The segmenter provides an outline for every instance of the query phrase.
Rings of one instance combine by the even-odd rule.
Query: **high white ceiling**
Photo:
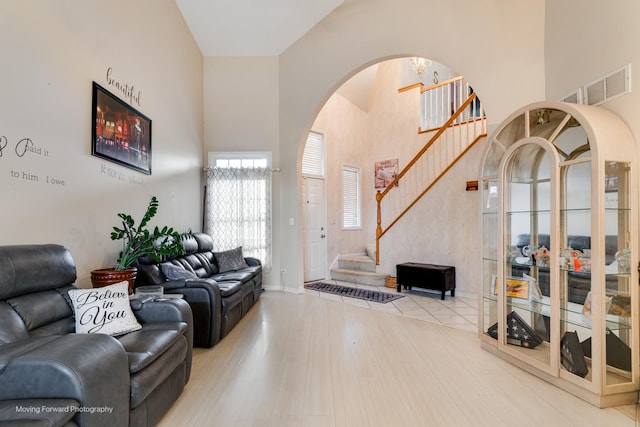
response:
[[[199,47],[203,56],[278,56],[292,44],[337,7],[345,0],[175,0]]]

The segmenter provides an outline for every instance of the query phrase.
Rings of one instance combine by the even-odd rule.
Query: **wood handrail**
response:
[[[436,84],[421,88],[421,93],[429,91],[440,87],[445,86],[450,84],[465,79],[461,76],[446,80],[445,81],[436,83]]]
[[[420,82],[404,87],[398,89],[398,93],[402,93],[416,88],[420,88],[424,87],[424,84]]]
[[[457,122],[449,126],[452,127],[466,125],[474,122],[479,121],[485,120],[485,117],[474,117],[469,120]],[[435,128],[423,129],[420,127],[418,127],[418,133],[421,134],[432,132],[437,130],[439,128]]]
[[[391,182],[382,192],[378,190],[376,193],[377,213],[376,242],[376,264],[379,264],[379,242],[381,237],[390,229],[434,186],[473,145],[483,137],[487,136],[486,132],[478,135],[414,200],[408,205],[383,231],[381,223],[381,203],[383,199],[389,192],[423,155],[440,137],[469,106],[476,98],[476,94],[472,93],[467,99],[445,123],[431,138],[425,145]],[[442,83],[447,84],[462,78],[456,78]]]
[[[476,143],[483,137],[487,136],[486,133],[478,135],[457,157],[456,157],[415,199],[384,229],[381,229],[380,235],[377,237],[382,237],[396,223],[438,182],[466,153]]]
[[[450,84],[465,79],[461,76],[458,76],[429,86],[425,86],[422,82],[420,82],[407,86],[398,89],[398,93],[402,93],[413,89],[420,88],[420,92],[423,93],[440,87],[445,86]]]
[[[472,93],[469,97],[458,109],[432,137],[425,145],[392,181],[382,192],[378,191],[381,195],[380,200],[388,193],[419,159],[426,151],[445,131],[471,103],[476,97],[476,93]]]

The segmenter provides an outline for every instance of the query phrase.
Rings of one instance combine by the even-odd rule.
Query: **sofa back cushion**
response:
[[[76,278],[76,268],[69,251],[60,245],[48,244],[44,245],[16,245],[0,246],[0,345],[24,339],[30,336],[39,336],[54,335],[73,332],[73,314],[67,292],[71,289]]]
[[[7,322],[0,320],[0,342],[10,342],[30,336],[45,336],[65,334],[74,332],[73,312],[67,295],[68,289],[74,289],[74,286],[70,285],[58,289],[27,294],[8,299],[0,305],[0,319],[5,318]],[[13,311],[12,315],[8,310]]]
[[[167,280],[182,280],[197,279],[198,277],[195,273],[186,269],[182,266],[180,266],[167,262],[165,262],[160,264],[161,271]]]
[[[196,241],[198,245],[198,252],[213,252],[213,238],[208,234],[199,232],[201,233],[193,233],[193,237]]]
[[[72,284],[76,279],[76,270],[74,262],[69,251],[60,245],[48,244],[44,245],[16,245],[0,246],[0,300],[5,300],[9,298],[41,291],[52,290]]]
[[[5,301],[0,301],[0,345],[9,343],[29,338],[28,331],[24,323],[16,311]]]
[[[185,253],[182,255],[158,264],[154,260],[145,258],[139,259],[138,274],[140,281],[137,285],[147,284],[148,285],[161,285],[168,280],[177,280],[191,278],[191,273],[199,278],[208,278],[219,273],[219,268],[213,250],[213,240],[209,234],[197,232],[196,233],[184,234],[181,240]],[[184,275],[176,269],[181,268],[185,270]]]

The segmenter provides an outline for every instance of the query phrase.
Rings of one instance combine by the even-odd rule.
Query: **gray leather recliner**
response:
[[[131,300],[131,307],[143,329],[117,337],[101,334],[76,334],[73,310],[67,291],[75,288],[76,268],[70,253],[62,246],[51,244],[0,246],[0,425],[109,426],[154,426],[181,393],[190,375],[193,340],[192,314],[188,303],[179,299]]]

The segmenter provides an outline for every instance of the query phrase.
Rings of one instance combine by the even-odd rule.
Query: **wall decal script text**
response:
[[[49,151],[45,148],[38,146],[29,138],[22,138],[13,145],[13,152],[18,158],[22,159],[32,155],[45,157],[49,157]],[[59,178],[47,175],[44,177],[32,172],[23,170],[11,170],[9,171],[11,178],[36,183],[42,183],[60,186],[65,186],[65,181]],[[9,142],[6,136],[0,136],[0,159],[4,157],[12,152],[9,147]]]
[[[110,66],[107,70],[106,76],[107,84],[113,87],[119,91],[129,102],[131,104],[135,103],[136,105],[140,106],[141,91],[135,91],[135,86],[120,82],[116,80],[111,76],[113,71]]]

